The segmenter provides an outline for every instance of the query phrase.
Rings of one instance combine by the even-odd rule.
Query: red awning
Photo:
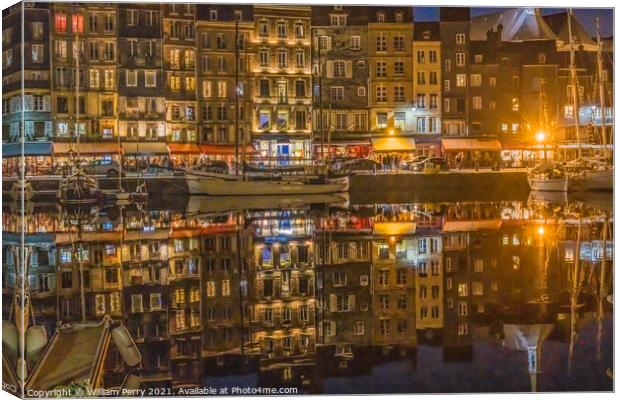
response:
[[[235,155],[235,145],[226,145],[206,144],[202,144],[199,146],[201,153],[209,155]],[[251,145],[246,145],[245,150],[246,154],[256,154],[257,152],[255,148]],[[239,152],[241,155],[242,151],[240,148]]]
[[[443,139],[441,140],[444,150],[449,151],[501,151],[501,146],[498,140],[494,139],[473,139],[457,138],[453,139],[451,138],[449,139]]]
[[[167,144],[170,154],[200,154],[201,152],[200,148],[197,144],[189,143],[191,144],[181,143],[169,143]]]

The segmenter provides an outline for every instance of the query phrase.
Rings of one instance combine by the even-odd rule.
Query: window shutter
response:
[[[43,97],[43,111],[51,111],[51,100],[49,95],[47,95]]]
[[[352,78],[352,61],[346,61],[346,65],[345,76],[347,78]]]
[[[165,125],[164,123],[160,123],[158,126],[158,137],[165,137]]]
[[[138,99],[138,108],[140,113],[144,113],[146,112],[146,108],[145,99],[146,98],[140,97]]]
[[[160,113],[164,113],[165,111],[165,105],[163,99],[156,99],[156,104],[157,112]]]
[[[349,295],[349,310],[351,311],[355,311],[356,305],[355,303],[356,297],[354,294],[350,294],[352,295]]]
[[[336,334],[336,322],[334,321],[330,321],[331,329],[331,335],[329,336],[335,336]]]
[[[45,132],[44,132],[46,137],[51,137],[52,135],[52,122],[50,121],[45,121]]]
[[[330,294],[329,303],[329,308],[330,312],[335,312],[337,309],[337,296],[334,294]]]
[[[333,37],[329,36],[327,38],[327,50],[330,51],[332,50],[332,38]]]
[[[327,60],[325,66],[326,64],[326,77],[329,78],[333,78],[333,61]]]
[[[119,113],[123,113],[126,111],[127,105],[127,101],[126,97],[120,97],[119,100]]]

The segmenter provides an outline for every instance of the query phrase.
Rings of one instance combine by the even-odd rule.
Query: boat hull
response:
[[[545,178],[529,177],[528,182],[531,190],[534,191],[566,192],[568,191],[568,179],[565,177],[550,179]]]
[[[193,195],[232,196],[283,195],[325,194],[346,192],[348,188],[348,181],[340,180],[332,183],[328,182],[323,184],[304,184],[300,182],[292,181],[253,181],[227,180],[215,177],[202,176],[186,173],[185,177],[189,193]]]

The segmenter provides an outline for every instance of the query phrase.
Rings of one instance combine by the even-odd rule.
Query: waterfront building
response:
[[[254,55],[251,67],[254,78],[253,88],[254,112],[252,119],[252,135],[262,161],[266,163],[276,160],[283,163],[298,162],[312,158],[311,91],[311,39],[310,34],[311,8],[307,6],[254,5],[254,33],[251,40],[250,52]]]
[[[253,148],[248,146],[251,142],[250,129],[251,125],[253,84],[248,66],[251,60],[251,54],[248,50],[249,40],[253,33],[253,10],[251,6],[197,5],[197,28],[196,41],[197,61],[197,89],[199,104],[199,139],[202,154],[210,158],[221,159],[231,162],[235,154],[235,145],[238,141],[240,145],[239,155],[242,156],[242,147],[246,146],[245,151],[248,156],[253,152]],[[237,71],[239,85],[238,89],[239,105],[237,118],[235,83]],[[238,53],[238,72],[235,66]],[[236,139],[237,124],[239,135]]]
[[[368,83],[369,63],[368,40],[368,7],[350,6],[317,6],[312,8],[312,34],[313,42],[312,55],[313,77],[313,116],[312,121],[315,135],[314,140],[315,157],[321,157],[321,147],[323,144],[323,155],[335,157],[343,156],[366,157],[370,149],[368,117],[369,110]]]
[[[398,151],[411,153],[415,150],[415,146],[411,138],[414,132],[412,82],[413,78],[412,63],[413,9],[409,7],[380,7],[369,10],[368,38],[370,65],[369,71],[370,113],[370,127],[373,137],[382,138],[394,137],[391,141],[377,140],[373,142],[375,152],[391,152]]]
[[[155,163],[157,158],[169,155],[166,146],[166,113],[164,92],[166,87],[163,70],[162,43],[162,13],[160,5],[136,4],[117,4],[118,38],[118,133],[121,139],[125,166],[130,170],[132,166]]]
[[[165,97],[166,111],[166,139],[173,165],[190,165],[196,161],[200,153],[198,145],[197,123],[196,78],[195,23],[195,4],[187,4],[174,3],[164,5],[162,18],[163,40],[164,77],[166,81]]]
[[[438,157],[441,155],[441,144],[440,139],[442,127],[441,120],[442,98],[442,90],[441,45],[438,22],[415,22],[414,27],[412,58],[413,56],[413,100],[416,150],[419,155]]]
[[[3,76],[2,87],[3,112],[2,133],[3,142],[18,142],[23,133],[25,142],[26,174],[37,174],[48,173],[51,168],[51,146],[49,142],[52,136],[51,109],[50,52],[49,29],[50,14],[49,6],[41,3],[33,3],[23,8],[25,23],[22,36],[21,12],[22,8],[19,4],[3,10],[2,63]],[[12,151],[8,148],[3,150],[3,174],[16,175],[18,156],[21,150]],[[24,96],[24,113],[22,114],[20,93]],[[24,49],[24,59],[22,60],[21,51],[22,45]],[[30,143],[37,141],[48,142],[43,144]],[[22,82],[25,88],[22,94]]]

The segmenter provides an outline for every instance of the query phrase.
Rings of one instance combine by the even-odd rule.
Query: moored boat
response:
[[[199,195],[224,196],[253,196],[257,195],[308,194],[324,194],[344,192],[348,191],[348,178],[326,179],[322,181],[302,180],[290,180],[286,179],[274,180],[259,180],[251,181],[243,180],[240,176],[236,176],[189,169],[185,171],[185,179],[190,194]]]
[[[560,166],[552,163],[543,163],[534,167],[528,174],[528,182],[531,190],[536,191],[543,191],[564,192],[568,191],[568,181],[569,183],[568,175],[564,169]]]

